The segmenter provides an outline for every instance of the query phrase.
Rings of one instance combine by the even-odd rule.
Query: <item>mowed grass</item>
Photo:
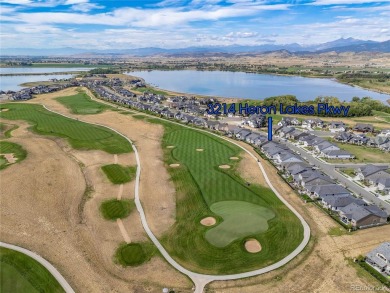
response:
[[[71,96],[59,97],[55,99],[70,109],[72,113],[85,115],[92,114],[97,114],[102,112],[108,109],[114,109],[113,107],[94,101],[83,91],[81,91],[77,94]]]
[[[25,293],[43,293],[41,292],[50,293],[65,292],[60,285],[47,269],[33,259],[19,252],[1,247],[0,250],[0,292]]]
[[[6,141],[0,141],[0,155],[1,153],[0,157],[0,170],[1,170],[15,163],[10,163],[5,159],[4,154],[13,154],[13,155],[16,159],[16,160],[15,164],[25,159],[27,155],[27,152],[19,144],[13,143]]]
[[[272,219],[275,215],[272,210],[255,204],[242,201],[223,201],[212,204],[209,210],[222,217],[223,222],[215,227],[210,229],[206,232],[205,237],[210,243],[217,247],[224,247],[236,240],[247,236],[264,232],[268,230],[268,220]]]
[[[269,188],[253,184],[249,186],[235,171],[235,167],[238,162],[228,159],[233,156],[239,157],[241,150],[232,144],[214,136],[155,119],[146,118],[148,122],[162,124],[165,128],[162,145],[166,164],[180,163],[180,168],[167,168],[176,187],[176,223],[160,240],[171,256],[187,268],[200,273],[221,274],[228,274],[244,272],[264,267],[276,262],[291,253],[303,239],[303,228],[299,220],[276,196]],[[223,247],[218,247],[206,239],[207,231],[214,229],[223,223],[225,217],[234,217],[243,224],[247,221],[252,221],[252,214],[236,209],[231,205],[226,213],[218,214],[212,208],[213,204],[225,201],[236,201],[255,205],[259,208],[255,216],[259,218],[260,214],[268,219],[268,228],[265,232],[249,231],[245,235],[240,233],[240,225],[236,225],[233,230],[223,236],[236,239]],[[262,251],[255,254],[248,253],[244,247],[246,237],[255,238],[262,244]],[[206,227],[200,224],[200,220],[208,216],[217,218],[217,225],[210,227]],[[232,169],[221,169],[217,166],[227,164],[231,165]],[[258,225],[264,224],[264,218],[259,220]],[[197,148],[203,148],[204,152],[196,152]],[[166,148],[172,144],[175,148]],[[270,220],[271,212],[274,216]]]
[[[120,219],[127,217],[131,212],[134,209],[135,205],[133,200],[123,200],[112,199],[102,202],[102,203],[100,207],[100,211],[103,217],[108,220],[115,220],[119,218]]]
[[[135,177],[136,171],[136,166],[124,166],[117,164],[110,164],[108,165],[102,166],[102,169],[105,174],[110,181],[114,184],[121,184],[129,182]]]
[[[137,266],[142,264],[150,260],[150,259],[157,251],[156,247],[150,243],[128,243],[130,244],[122,243],[115,253],[115,261],[123,266]]]
[[[107,128],[90,124],[75,120],[50,112],[40,105],[15,103],[2,104],[0,108],[6,108],[10,110],[0,113],[1,118],[13,120],[24,120],[32,124],[32,130],[39,134],[66,138],[73,148],[89,150],[93,149],[98,150],[102,150],[112,154],[127,153],[133,151],[130,143],[123,137],[111,130]]]

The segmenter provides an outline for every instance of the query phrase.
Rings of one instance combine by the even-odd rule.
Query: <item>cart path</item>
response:
[[[69,284],[56,268],[45,259],[36,253],[21,247],[14,245],[2,242],[0,242],[0,247],[8,248],[9,249],[20,252],[30,257],[38,262],[46,268],[58,282],[62,287],[65,291],[67,293],[75,293],[75,292]]]
[[[172,258],[155,236],[148,225],[145,214],[139,196],[139,189],[141,170],[141,161],[136,147],[130,139],[118,131],[108,126],[102,124],[87,122],[59,113],[48,108],[44,105],[41,105],[47,110],[56,114],[75,120],[81,121],[87,123],[105,127],[117,133],[126,139],[132,145],[136,158],[137,165],[135,187],[135,203],[141,219],[142,224],[146,233],[168,263],[180,272],[188,276],[195,283],[195,293],[202,293],[206,285],[213,281],[220,281],[233,280],[255,276],[269,272],[285,265],[299,254],[306,246],[310,239],[310,229],[307,223],[303,218],[276,190],[269,179],[260,161],[248,150],[237,143],[229,139],[201,129],[196,129],[173,121],[167,120],[140,112],[127,110],[126,111],[140,113],[146,116],[165,121],[198,131],[213,135],[229,142],[237,146],[249,154],[257,163],[264,176],[267,183],[275,194],[299,219],[303,227],[303,239],[296,249],[283,259],[269,266],[256,270],[243,273],[227,275],[211,275],[201,274],[190,271],[182,266]]]

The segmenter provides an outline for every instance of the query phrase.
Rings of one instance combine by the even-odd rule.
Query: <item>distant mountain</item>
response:
[[[341,38],[334,41],[328,42],[321,44],[313,46],[311,46],[311,49],[315,51],[319,51],[338,47],[355,46],[365,44],[372,44],[379,43],[374,41],[368,40],[367,41],[356,39],[349,37],[351,38]]]
[[[323,50],[317,52],[321,53],[325,52],[329,52],[333,51],[338,53],[349,52],[375,52],[390,53],[390,40],[383,42],[364,43],[353,45],[344,46],[331,48]]]
[[[16,48],[2,48],[0,52],[0,56],[75,56],[79,57],[108,56],[151,56],[155,55],[170,56],[181,55],[192,56],[190,55],[199,56],[242,54],[254,54],[267,52],[267,53],[276,51],[294,53],[323,53],[335,51],[339,53],[344,52],[390,52],[390,41],[381,42],[360,40],[352,38],[341,38],[334,41],[316,45],[304,46],[296,43],[280,45],[270,44],[251,46],[236,45],[222,46],[192,47],[172,49],[168,49],[153,47],[130,49],[111,49],[99,50],[68,48],[46,49]]]

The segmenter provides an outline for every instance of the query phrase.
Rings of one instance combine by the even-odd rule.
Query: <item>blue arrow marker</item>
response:
[[[268,117],[268,141],[272,141],[272,117]]]

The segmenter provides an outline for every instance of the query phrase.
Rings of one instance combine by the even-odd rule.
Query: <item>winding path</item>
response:
[[[31,251],[21,247],[14,245],[2,242],[0,242],[0,247],[2,247],[16,251],[17,251],[26,255],[30,257],[38,262],[42,265],[49,271],[62,287],[65,291],[67,293],[75,293],[75,292],[69,284],[59,272],[55,267],[42,257],[39,255]]]
[[[201,129],[197,129],[172,121],[167,120],[140,112],[147,116],[165,121],[198,131],[207,133],[213,135],[229,142],[237,146],[249,154],[257,162],[260,169],[263,174],[268,185],[276,195],[300,220],[304,230],[303,240],[293,252],[281,260],[271,265],[264,268],[243,273],[227,275],[209,275],[196,273],[188,270],[182,266],[172,258],[155,236],[148,225],[145,213],[139,197],[139,189],[141,169],[141,161],[136,147],[130,139],[118,131],[108,126],[97,123],[87,122],[59,113],[50,109],[43,105],[46,110],[73,120],[81,121],[85,123],[93,124],[107,128],[115,132],[125,138],[132,146],[135,153],[137,165],[134,200],[141,219],[141,222],[145,231],[154,244],[169,264],[182,273],[188,276],[195,283],[195,293],[202,293],[204,289],[205,285],[213,281],[218,281],[233,280],[255,276],[266,273],[281,267],[286,264],[298,255],[306,246],[310,239],[310,229],[308,225],[301,215],[282,197],[274,187],[268,177],[260,161],[249,151],[237,143],[213,133]]]

